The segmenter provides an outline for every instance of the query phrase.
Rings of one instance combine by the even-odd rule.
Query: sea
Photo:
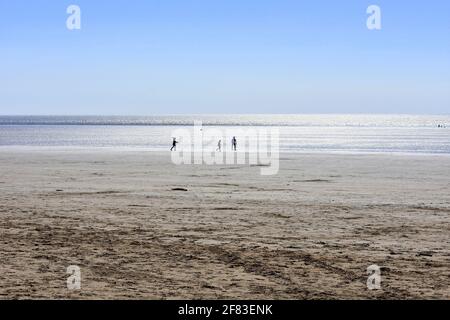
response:
[[[257,137],[251,137],[247,140],[239,135],[243,132],[270,133],[278,130],[278,147],[280,152],[309,153],[348,153],[352,154],[369,153],[432,154],[450,155],[450,115],[400,115],[328,114],[306,114],[216,115],[169,115],[147,116],[0,116],[0,151],[12,147],[35,148],[74,149],[112,149],[123,150],[168,151],[172,145],[172,140],[177,129],[194,130],[194,123],[201,123],[204,130],[214,129],[218,132],[235,133],[239,146],[244,146],[240,141],[245,140],[245,144],[251,151],[252,145],[257,145],[256,141]],[[217,145],[217,141],[205,141],[205,145],[212,149]],[[223,147],[228,149],[227,141],[223,141]]]

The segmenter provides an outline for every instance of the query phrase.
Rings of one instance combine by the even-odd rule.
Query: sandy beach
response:
[[[386,299],[450,299],[450,156],[390,155],[287,154],[281,155],[279,175],[261,176],[259,166],[233,165],[213,166],[173,165],[169,153],[126,151],[75,151],[1,148],[0,156],[0,299],[119,299],[363,299],[367,298]],[[77,264],[81,269],[83,287],[77,292],[66,288],[66,267]],[[381,266],[381,290],[368,290],[366,268],[374,264]]]

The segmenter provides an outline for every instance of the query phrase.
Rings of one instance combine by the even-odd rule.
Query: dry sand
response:
[[[176,166],[170,163],[170,153],[95,151],[51,151],[2,148],[0,154],[0,298],[111,299],[121,298],[170,299],[224,298],[247,299],[312,299],[381,298],[385,299],[450,298],[450,156],[337,155],[282,155],[279,175],[264,177],[257,166]],[[81,266],[82,286],[80,292],[66,289],[66,268],[69,264]],[[371,291],[366,288],[366,268],[373,263],[381,266],[382,290]],[[184,187],[187,191],[173,190]]]

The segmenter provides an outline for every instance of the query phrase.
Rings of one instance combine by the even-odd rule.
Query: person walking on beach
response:
[[[237,149],[237,141],[236,137],[233,137],[231,142],[232,144],[232,150],[236,151]]]
[[[171,151],[176,151],[176,146],[178,143],[178,141],[176,141],[176,138],[173,138],[172,147],[170,150]]]
[[[220,139],[218,142],[216,151],[222,152],[221,151],[221,145],[222,143]]]

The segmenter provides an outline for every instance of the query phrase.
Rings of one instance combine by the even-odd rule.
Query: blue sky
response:
[[[450,0],[415,1],[355,0],[338,1],[264,0],[116,0],[112,1],[96,0],[13,0],[0,0],[0,114],[80,114],[133,115],[207,113],[415,113],[450,114]],[[371,31],[366,28],[367,7],[373,4],[380,6],[382,15],[382,31]],[[69,31],[66,27],[66,8],[71,4],[80,5],[82,30]]]

